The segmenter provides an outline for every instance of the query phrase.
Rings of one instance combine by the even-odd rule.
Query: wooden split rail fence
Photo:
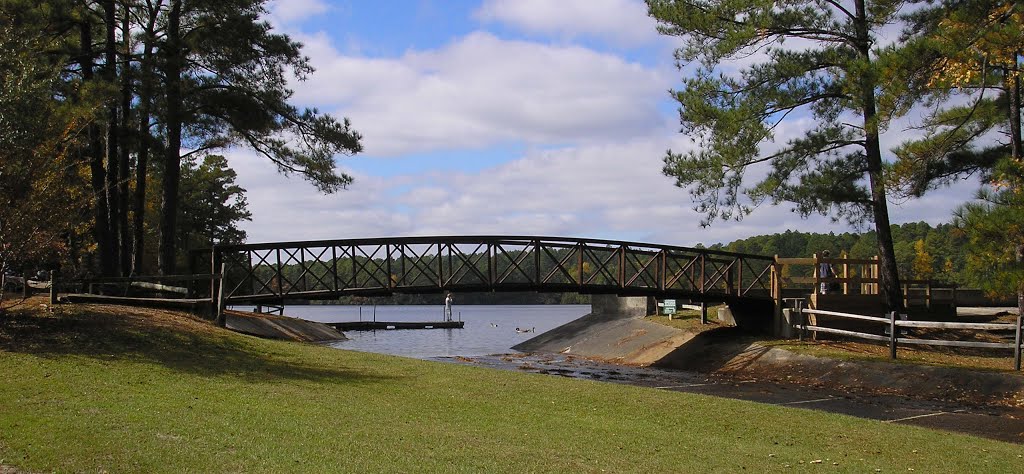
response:
[[[222,285],[222,273],[206,274],[160,275],[139,275],[124,277],[111,277],[71,280],[52,280],[50,284],[51,290],[51,303],[56,303],[58,287],[69,292],[61,298],[70,302],[137,305],[151,307],[180,309],[213,315],[218,318],[218,323],[222,323],[224,303],[218,290]]]
[[[812,331],[888,343],[891,359],[897,359],[897,345],[918,345],[994,349],[1011,349],[1014,353],[1014,370],[1021,370],[1022,340],[1022,316],[1018,315],[1014,323],[983,323],[927,321],[908,321],[905,314],[901,315],[894,311],[888,313],[888,317],[881,317],[804,308],[801,301],[796,301],[795,306],[798,322],[792,326],[799,331],[799,340],[804,340],[807,331]],[[929,339],[901,337],[900,333],[907,328],[946,329],[955,329],[997,332],[1014,332],[1014,342],[963,341],[943,339]],[[885,326],[887,334],[875,334],[808,324],[808,315],[816,315],[836,317],[844,319],[864,321]]]

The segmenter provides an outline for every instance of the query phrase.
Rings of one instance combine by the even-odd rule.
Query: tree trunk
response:
[[[1019,161],[1024,154],[1024,145],[1022,145],[1021,114],[1021,95],[1020,80],[1016,66],[1007,71],[1007,78],[1006,85],[1009,107],[1008,113],[1009,127],[1009,133],[1011,145],[1011,157],[1015,160]]]
[[[106,159],[106,168],[105,191],[108,210],[108,233],[114,253],[111,257],[115,259],[115,270],[118,274],[120,270],[120,256],[122,252],[123,244],[120,240],[119,218],[120,198],[118,194],[118,184],[120,180],[119,157],[118,149],[119,145],[119,110],[118,99],[112,96],[108,101],[107,106],[108,113],[106,147],[105,151]],[[112,85],[116,82],[117,68],[116,43],[116,13],[114,0],[105,0],[103,4],[104,16],[105,40],[104,55],[106,64],[102,71],[105,80]]]
[[[129,159],[130,151],[128,136],[131,104],[134,93],[131,72],[131,59],[132,51],[131,47],[130,10],[125,6],[122,10],[121,27],[123,45],[121,80],[121,94],[119,132],[119,140],[120,146],[119,163],[120,177],[117,192],[119,199],[119,203],[117,219],[119,234],[118,239],[120,243],[119,256],[119,262],[122,275],[127,275],[131,273],[131,259],[132,255],[130,245],[131,241],[130,230],[128,224],[129,177],[130,173]]]
[[[1017,302],[1018,306],[1018,314],[1024,315],[1024,280],[1018,282],[1018,298]],[[1018,244],[1016,248],[1016,262],[1019,268],[1020,267],[1024,266],[1024,244]]]
[[[1012,70],[1012,78],[1008,83],[1009,111],[1009,122],[1011,145],[1011,158],[1018,163],[1024,158],[1024,144],[1022,144],[1021,115],[1021,87],[1018,68],[1015,59],[1020,56],[1019,52],[1014,55],[1015,60]],[[1024,281],[1019,281],[1018,286],[1018,313],[1024,315]],[[1016,261],[1018,268],[1024,266],[1024,243],[1019,243],[1016,247]]]
[[[94,216],[93,236],[96,242],[99,261],[99,271],[101,275],[112,276],[115,271],[115,263],[109,233],[108,209],[106,200],[105,185],[106,181],[100,130],[96,124],[92,123],[87,127],[88,150],[90,157],[91,184],[95,202],[93,210]],[[91,23],[86,19],[80,25],[81,54],[79,61],[83,81],[87,82],[94,79]]]
[[[155,39],[155,27],[162,1],[158,1],[155,6],[147,2],[148,17],[140,69],[141,90],[139,96],[139,106],[138,151],[135,176],[136,185],[133,203],[134,210],[133,221],[133,248],[132,271],[137,274],[141,272],[144,258],[145,242],[145,230],[144,226],[146,210],[146,198],[149,154],[152,146],[152,136],[150,132],[150,117],[153,100],[153,51]]]
[[[872,205],[872,210],[876,231],[879,256],[879,282],[886,304],[890,311],[898,311],[904,308],[888,212],[879,139],[878,122],[874,91],[877,81],[868,68],[864,68],[861,79],[861,94],[865,136],[865,148]],[[866,64],[870,62],[870,41],[864,0],[856,0],[856,27],[859,52]]]
[[[180,30],[181,0],[171,0],[167,24],[164,72],[166,84],[166,129],[167,141],[164,159],[163,188],[161,203],[159,269],[162,274],[174,274],[176,259],[175,239],[180,173],[180,156],[182,117],[182,95],[181,76],[183,64]]]

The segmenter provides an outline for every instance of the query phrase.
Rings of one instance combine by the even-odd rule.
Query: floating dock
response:
[[[348,322],[342,322],[324,323],[340,331],[384,330],[401,329],[460,329],[464,327],[464,321],[436,321],[414,322],[362,321],[352,321]]]

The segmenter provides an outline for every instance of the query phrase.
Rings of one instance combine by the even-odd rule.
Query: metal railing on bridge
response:
[[[389,295],[395,293],[426,293],[450,291],[522,291],[571,292],[685,298],[703,301],[721,301],[741,297],[772,299],[774,289],[772,279],[773,257],[665,245],[580,238],[504,236],[451,236],[357,239],[215,246],[211,267],[224,275],[222,300],[227,304],[305,299],[331,299],[346,295]]]

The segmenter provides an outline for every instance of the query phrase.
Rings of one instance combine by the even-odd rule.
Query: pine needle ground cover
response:
[[[1020,468],[1022,447],[977,438],[824,413],[629,386],[502,371],[333,349],[312,345],[262,340],[219,330],[205,322],[172,312],[81,305],[42,309],[32,301],[0,316],[0,466],[28,472],[439,472],[723,472],[810,471],[897,472],[1009,472]]]

